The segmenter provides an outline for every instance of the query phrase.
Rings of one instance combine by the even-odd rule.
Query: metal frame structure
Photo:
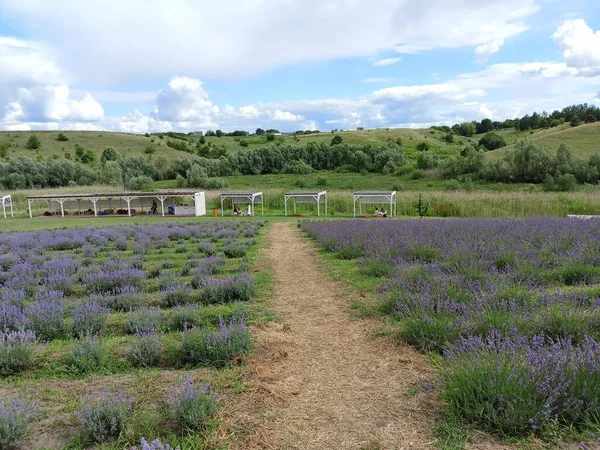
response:
[[[232,209],[236,204],[246,204],[251,205],[251,215],[254,216],[255,214],[255,204],[260,203],[261,207],[261,214],[264,215],[264,209],[263,192],[229,192],[227,193],[222,193],[220,197],[221,203],[221,216],[224,216],[224,200],[230,198],[232,201]]]
[[[397,215],[397,199],[396,197],[397,191],[359,191],[354,193],[353,209],[354,213],[354,217],[356,217],[356,203],[359,202],[359,215],[362,214],[362,204],[390,204],[390,217]]]
[[[199,193],[191,191],[165,191],[161,192],[131,192],[115,193],[93,194],[42,195],[27,197],[28,201],[29,216],[33,219],[32,206],[33,201],[47,201],[48,205],[48,210],[51,210],[51,202],[54,201],[60,204],[61,217],[65,216],[65,202],[68,210],[71,202],[77,202],[77,208],[80,215],[82,210],[81,205],[82,201],[90,202],[87,206],[93,206],[94,216],[98,216],[98,210],[102,205],[102,199],[108,200],[108,205],[109,209],[113,209],[112,200],[117,198],[121,207],[124,200],[127,206],[128,216],[131,217],[131,207],[133,199],[139,199],[142,210],[144,206],[144,199],[151,198],[155,198],[160,201],[162,216],[165,216],[165,208],[164,202],[171,197],[173,203],[174,197],[190,197],[195,201],[198,195],[201,194],[203,199],[203,193]]]
[[[0,203],[2,204],[3,214],[3,215],[6,220],[7,216],[6,211],[6,207],[8,206],[10,207],[10,211],[11,217],[14,217],[12,199],[11,195],[0,195]]]
[[[325,215],[327,215],[327,191],[295,191],[284,194],[284,206],[285,216],[287,216],[287,203],[289,199],[294,199],[294,213],[296,213],[296,203],[317,204],[317,216],[320,216],[320,210],[321,200],[324,200],[325,211]]]

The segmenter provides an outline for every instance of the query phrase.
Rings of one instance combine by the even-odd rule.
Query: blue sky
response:
[[[537,110],[551,110],[579,102],[600,103],[600,11],[595,0],[554,1],[550,0],[431,0],[426,4],[396,0],[243,0],[223,0],[217,4],[204,0],[91,0],[83,3],[78,0],[0,0],[0,129],[99,129],[132,132],[253,129],[259,127],[286,130],[373,127],[420,127],[486,118],[501,120]]]

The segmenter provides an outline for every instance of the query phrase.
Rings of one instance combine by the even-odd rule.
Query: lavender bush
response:
[[[18,330],[16,331],[0,332],[0,375],[11,375],[22,371],[28,368],[33,360],[33,348],[37,340],[34,332],[29,330]]]
[[[149,443],[146,439],[142,438],[140,443],[140,447],[133,447],[129,450],[180,450],[179,446],[178,448],[173,449],[170,444],[166,443],[163,444],[160,439],[156,439]]]
[[[16,330],[22,327],[25,320],[25,316],[23,313],[22,307],[14,304],[7,301],[3,301],[0,305],[0,331],[7,331]]]
[[[104,327],[105,327],[109,311],[106,307],[100,305],[99,303],[93,301],[89,303],[83,303],[72,310],[71,315],[72,319],[71,326],[71,331],[74,336],[76,336],[91,334],[100,334]]]
[[[201,299],[202,303],[206,304],[227,303],[238,301],[245,301],[249,300],[254,296],[255,290],[254,280],[250,274],[246,273],[242,273],[224,278],[203,278],[198,281],[198,288],[202,288]]]
[[[187,363],[218,367],[223,367],[229,364],[234,359],[246,354],[250,347],[251,343],[250,336],[243,318],[232,318],[227,322],[220,320],[218,330],[214,331],[203,329],[192,328],[182,333],[183,340],[181,350],[182,360]]]
[[[44,340],[50,340],[65,336],[67,328],[65,321],[65,309],[61,299],[53,301],[39,301],[24,308],[24,323],[25,328],[34,331],[39,339]]]
[[[230,241],[225,243],[223,247],[223,251],[224,255],[228,258],[240,258],[246,255],[247,250],[247,246],[234,241]]]
[[[147,332],[151,332],[162,331],[166,322],[166,313],[158,307],[142,307],[134,310],[132,309],[127,316],[127,320],[125,325],[127,333],[132,334]]]
[[[104,441],[109,437],[117,437],[123,430],[132,412],[133,400],[133,396],[128,396],[121,390],[114,394],[106,390],[97,395],[87,397],[79,412],[79,416],[82,429],[82,433],[84,438],[89,441],[99,443]]]
[[[73,342],[73,348],[71,358],[72,364],[75,370],[82,374],[86,374],[94,372],[102,367],[106,358],[106,349],[102,342],[98,339],[96,335],[86,335]]]
[[[219,273],[222,269],[225,264],[223,258],[215,256],[209,256],[198,261],[193,273],[199,275],[214,275]]]
[[[138,333],[132,338],[130,342],[129,359],[134,367],[153,367],[159,364],[162,352],[162,343],[154,330],[149,331],[142,331]]]
[[[172,424],[177,428],[183,430],[200,431],[206,428],[208,422],[214,418],[218,410],[218,406],[210,385],[202,383],[195,383],[191,377],[180,379],[178,383],[172,386],[172,391],[169,393],[167,405],[167,414]]]
[[[194,305],[177,306],[172,309],[170,313],[170,329],[175,330],[182,331],[195,326],[199,324],[198,317],[198,305],[192,304]]]
[[[0,401],[0,449],[7,450],[16,449],[23,440],[26,435],[29,424],[37,413],[37,408],[22,398],[15,398],[11,399],[3,398]]]

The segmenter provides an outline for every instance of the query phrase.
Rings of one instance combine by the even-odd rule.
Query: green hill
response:
[[[514,144],[520,139],[530,139],[544,145],[551,153],[555,152],[561,143],[565,143],[571,147],[575,156],[581,159],[587,159],[592,153],[600,153],[600,122],[582,125],[575,127],[570,127],[568,123],[558,127],[542,130],[517,132],[516,130],[501,130],[496,132],[502,135],[509,144],[507,147],[489,152],[489,156],[494,159],[503,157],[508,152],[514,150]],[[480,135],[474,137],[479,140]]]

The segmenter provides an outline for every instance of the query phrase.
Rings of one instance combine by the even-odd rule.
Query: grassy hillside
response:
[[[57,141],[58,131],[38,131],[32,132],[27,131],[13,132],[0,132],[0,144],[9,143],[8,156],[12,157],[22,155],[32,157],[40,156],[46,158],[56,156],[63,157],[66,152],[75,157],[75,148],[77,144],[87,149],[92,149],[96,155],[98,161],[102,151],[107,146],[112,146],[126,156],[135,156],[144,155],[148,147],[154,148],[154,155],[163,155],[169,158],[187,155],[185,153],[171,148],[166,145],[166,139],[161,140],[156,136],[146,137],[142,135],[110,132],[86,131],[67,131],[61,132],[69,139],[65,141]],[[26,144],[32,134],[38,136],[42,146],[36,150],[27,149]]]
[[[576,157],[582,159],[587,159],[592,153],[600,153],[600,123],[596,123],[582,125],[573,128],[566,124],[559,127],[543,130],[528,131],[518,132],[514,130],[504,130],[497,132],[505,138],[509,146],[489,153],[491,158],[500,158],[514,149],[514,144],[520,139],[530,139],[539,143],[547,147],[553,154],[562,142],[571,147]],[[475,136],[476,139],[481,136]]]

